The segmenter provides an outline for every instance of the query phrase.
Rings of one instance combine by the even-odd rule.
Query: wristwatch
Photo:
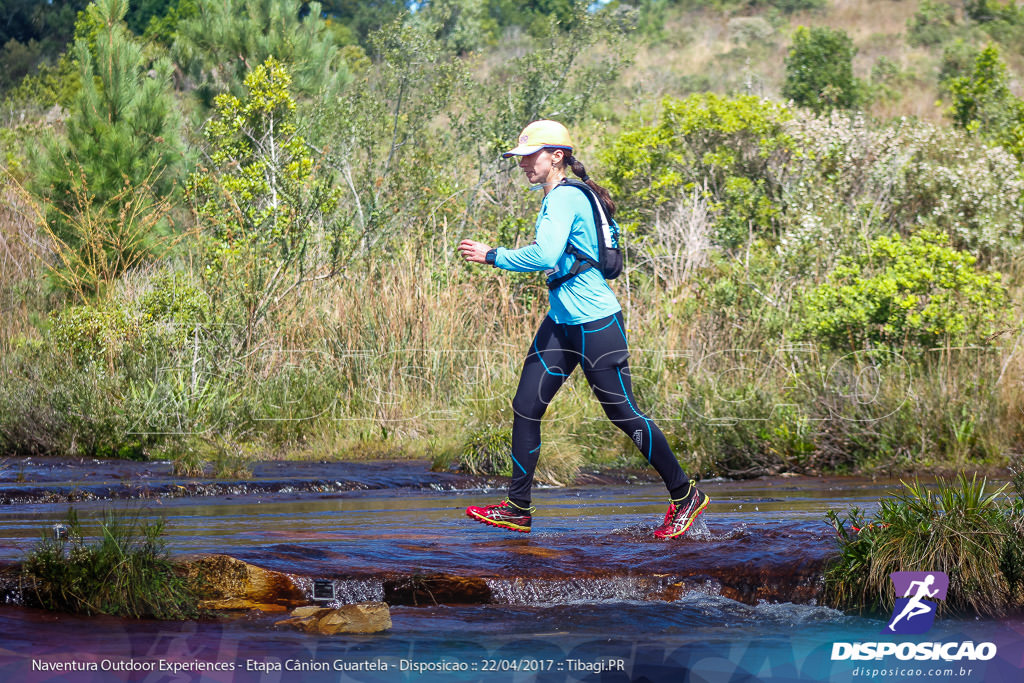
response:
[[[497,249],[495,248],[486,252],[485,258],[485,262],[495,267],[496,263]]]

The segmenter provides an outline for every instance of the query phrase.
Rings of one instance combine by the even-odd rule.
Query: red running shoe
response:
[[[670,502],[663,524],[654,531],[655,537],[663,539],[670,539],[683,535],[690,527],[694,521],[708,506],[710,499],[707,495],[697,489],[691,480],[692,494],[688,500],[680,501],[678,505],[674,502]]]
[[[508,500],[500,503],[483,507],[471,506],[466,509],[467,515],[483,523],[524,533],[529,533],[531,529],[532,512],[536,511],[534,507],[522,508]]]

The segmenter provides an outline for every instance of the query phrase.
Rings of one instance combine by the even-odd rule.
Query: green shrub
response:
[[[67,355],[81,366],[104,362],[110,368],[126,351],[139,352],[146,348],[162,353],[170,349],[180,348],[190,341],[198,325],[204,322],[209,311],[209,297],[186,273],[165,271],[151,278],[145,291],[134,302],[121,297],[114,297],[94,303],[66,307],[50,315],[50,335],[55,351]]]
[[[825,570],[825,600],[834,606],[881,613],[891,610],[896,597],[888,575],[896,571],[940,571],[947,574],[950,582],[946,600],[938,607],[959,614],[1002,615],[1010,608],[1020,606],[1000,565],[1006,548],[1011,546],[1019,550],[1020,506],[1004,496],[1005,487],[992,492],[986,481],[960,474],[954,481],[939,480],[933,490],[921,482],[907,483],[893,498],[882,500],[878,512],[870,516],[856,507],[841,516],[832,510],[827,514],[838,533],[839,556]]]
[[[255,330],[272,312],[286,304],[306,284],[325,280],[337,274],[350,233],[333,215],[340,192],[332,186],[330,174],[316,164],[296,121],[296,103],[290,92],[291,76],[283,64],[272,58],[252,70],[244,81],[248,92],[244,100],[227,93],[216,98],[217,115],[206,126],[211,165],[192,174],[189,189],[205,231],[206,286],[213,294],[219,320],[240,324],[244,332],[243,345],[255,343]]]
[[[794,35],[793,42],[785,61],[786,67],[782,95],[800,105],[819,112],[836,108],[847,109],[857,107],[862,101],[862,87],[853,74],[852,62],[856,51],[851,38],[842,30],[823,27],[808,28],[800,26]]]
[[[984,266],[1009,267],[1020,255],[1022,236],[1018,226],[1024,223],[1024,182],[1018,161],[1003,149],[995,148],[963,130],[916,121],[898,120],[881,126],[860,115],[849,116],[835,112],[826,117],[803,112],[787,127],[795,150],[782,191],[785,210],[780,217],[781,231],[779,246],[785,272],[820,280],[841,255],[852,255],[864,247],[858,232],[897,231],[906,236],[923,227],[947,233],[954,247],[975,254]]]
[[[336,94],[353,80],[330,28],[331,21],[320,13],[321,3],[311,3],[309,16],[300,19],[299,10],[303,3],[298,0],[220,0],[216,2],[189,2],[182,0],[166,18],[153,26],[153,37],[173,35],[172,56],[181,69],[197,85],[197,93],[207,104],[215,95],[228,92],[240,95],[248,73],[271,58],[284,65],[294,77],[294,90],[312,96],[324,91]]]
[[[23,578],[27,585],[26,599],[46,609],[85,614],[104,614],[136,618],[183,619],[196,617],[198,600],[191,585],[178,574],[167,553],[163,539],[164,522],[142,523],[136,518],[124,518],[108,511],[99,523],[98,539],[88,543],[76,511],[70,508],[67,518],[67,541],[57,540],[51,527],[46,529],[40,542],[23,564]]]
[[[1000,57],[996,47],[988,45],[975,58],[972,72],[968,75],[950,78],[946,84],[954,101],[949,113],[956,125],[969,131],[976,131],[987,139],[1002,146],[1019,159],[1024,159],[1024,101],[1010,92],[1008,69]]]
[[[56,105],[67,109],[74,101],[81,84],[81,72],[72,52],[68,50],[59,57],[54,65],[40,64],[35,73],[28,74],[15,86],[6,92],[4,105],[13,108],[47,111]]]
[[[111,365],[129,342],[137,336],[137,327],[123,308],[114,303],[100,304],[87,304],[65,308],[51,315],[51,332],[55,350],[66,354],[80,364],[85,365],[104,362]]]
[[[192,341],[199,325],[208,319],[210,308],[209,295],[185,272],[165,271],[152,278],[149,284],[150,289],[139,297],[137,304],[139,324],[149,346],[155,345],[180,347]]]
[[[657,125],[631,126],[612,140],[601,153],[601,160],[607,170],[609,188],[620,203],[619,221],[625,230],[642,234],[656,221],[659,212],[695,189],[707,188],[715,217],[715,230],[718,243],[731,247],[747,240],[751,231],[760,234],[772,231],[778,212],[785,166],[793,150],[785,126],[791,115],[785,107],[753,96],[725,97],[706,92],[681,99],[665,98]]]
[[[756,377],[754,372],[744,373],[747,368],[740,359],[738,368],[726,369],[713,377],[687,378],[682,428],[676,432],[685,452],[690,454],[699,473],[704,476],[725,476],[733,478],[750,478],[787,472],[815,470],[815,423],[808,411],[812,404],[800,389],[779,389],[772,383],[777,377]]]
[[[907,39],[909,44],[915,46],[931,46],[940,45],[949,41],[956,23],[956,12],[953,6],[940,1],[922,0],[917,11],[907,23]]]
[[[979,272],[974,268],[975,256],[947,247],[948,237],[923,229],[906,240],[897,236],[877,238],[870,243],[866,252],[857,257],[844,259],[830,274],[826,283],[807,292],[804,299],[805,321],[798,329],[797,336],[822,342],[832,349],[857,350],[872,347],[912,352],[944,345],[989,344],[1007,323],[1007,292],[999,272]]]
[[[982,23],[1001,21],[1013,24],[1024,20],[1024,13],[1013,1],[1003,2],[996,0],[965,0],[964,9],[967,16],[972,20]]]

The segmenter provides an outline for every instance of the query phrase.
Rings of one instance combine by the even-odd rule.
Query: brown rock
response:
[[[286,612],[288,607],[281,604],[259,603],[248,600],[237,598],[232,598],[223,600],[203,600],[199,602],[199,608],[205,610],[247,610],[254,609],[266,612]]]
[[[304,631],[326,635],[333,635],[339,633],[377,633],[390,629],[392,625],[388,604],[381,602],[365,602],[351,605],[345,605],[335,609],[310,607],[296,609],[292,614],[292,618],[278,622],[276,626],[296,628]]]
[[[204,605],[209,605],[209,609],[260,609],[264,611],[282,611],[308,602],[305,594],[288,575],[264,569],[225,555],[206,555],[184,561],[184,571],[188,578],[196,582]]]
[[[315,632],[316,625],[319,620],[315,617],[310,616],[306,617],[295,617],[280,621],[275,623],[275,626],[282,627],[288,627],[307,632]]]
[[[479,577],[462,577],[439,574],[422,576],[409,576],[386,580],[383,585],[385,601],[390,604],[421,606],[430,606],[440,604],[485,604],[490,602],[492,597],[491,591],[485,580]]]
[[[388,604],[381,602],[370,602],[346,606],[333,610],[319,619],[317,626],[318,632],[327,635],[339,633],[375,633],[385,631],[391,628],[392,624]]]

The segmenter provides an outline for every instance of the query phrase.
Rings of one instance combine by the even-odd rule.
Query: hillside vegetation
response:
[[[15,2],[3,42],[0,240],[0,453],[172,459],[180,473],[243,474],[252,457],[431,457],[437,466],[498,473],[505,467],[513,393],[526,346],[548,305],[543,278],[465,265],[454,250],[463,237],[508,246],[529,243],[540,198],[500,154],[531,119],[556,118],[570,126],[590,175],[613,192],[626,240],[627,271],[614,285],[626,314],[637,398],[662,427],[689,472],[743,477],[782,472],[930,472],[1002,468],[1021,453],[1024,159],[1024,10],[995,1],[791,0],[610,2],[597,7],[566,0],[438,0],[415,5],[285,0]],[[546,416],[542,478],[565,483],[580,467],[642,465],[629,440],[608,424],[581,376],[569,382]]]

